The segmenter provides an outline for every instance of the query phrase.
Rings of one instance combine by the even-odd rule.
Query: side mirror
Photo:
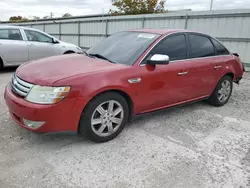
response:
[[[152,65],[157,65],[155,64],[164,65],[169,64],[169,56],[160,54],[154,54],[152,57],[147,60],[147,64]]]
[[[59,43],[59,41],[54,38],[52,38],[52,43],[55,44]]]

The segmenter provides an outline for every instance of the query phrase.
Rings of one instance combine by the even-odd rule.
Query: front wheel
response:
[[[233,82],[231,77],[226,75],[219,81],[215,89],[212,94],[209,98],[208,101],[211,105],[218,106],[222,106],[227,103],[231,95],[233,87]]]
[[[96,97],[92,100],[88,105],[81,116],[79,128],[79,132],[83,134],[92,141],[97,142],[105,142],[110,140],[116,137],[123,129],[128,120],[129,110],[128,105],[126,101],[122,96],[115,92],[109,92]]]

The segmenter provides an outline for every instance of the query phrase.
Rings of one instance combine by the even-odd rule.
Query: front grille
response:
[[[24,97],[26,97],[30,90],[34,85],[27,82],[23,80],[22,80],[19,78],[14,74],[13,78],[12,79],[11,85],[12,91],[16,93],[18,95]]]

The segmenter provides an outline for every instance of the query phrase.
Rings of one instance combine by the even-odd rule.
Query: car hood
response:
[[[71,54],[73,55],[68,55],[56,56],[43,59],[34,61],[24,64],[17,69],[16,74],[19,78],[31,83],[41,85],[51,85],[57,81],[63,79],[70,77],[76,76],[82,74],[89,74],[104,71],[109,71],[112,69],[118,69],[127,67],[128,66],[117,64],[113,64],[107,61],[100,59],[91,58],[85,55]]]

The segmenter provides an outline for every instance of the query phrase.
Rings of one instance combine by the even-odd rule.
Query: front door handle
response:
[[[218,66],[214,66],[214,69],[218,70],[219,69],[223,66],[220,65],[216,65]]]
[[[27,46],[35,46],[35,44],[30,44]]]
[[[179,72],[178,75],[180,76],[188,74],[188,71],[184,72]]]

